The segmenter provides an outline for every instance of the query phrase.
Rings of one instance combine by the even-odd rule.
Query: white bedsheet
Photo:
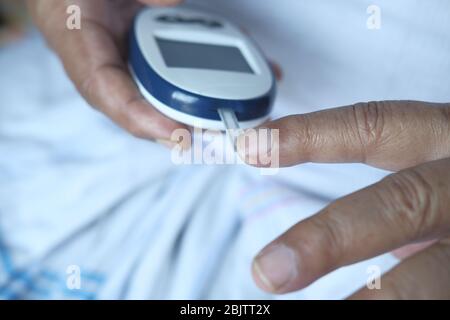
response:
[[[258,170],[242,166],[175,166],[171,164],[169,151],[158,145],[131,137],[85,104],[66,77],[57,59],[46,49],[40,36],[34,30],[26,39],[0,51],[0,203],[0,298],[74,298],[79,299],[128,298],[144,299],[165,298],[247,298],[278,298],[262,292],[253,284],[250,273],[251,259],[261,247],[297,221],[319,210],[335,196],[378,179],[385,173],[369,170],[365,178],[349,184],[343,178],[340,191],[318,193],[307,186],[326,182],[327,167],[307,165],[301,170],[289,169],[276,176],[261,177]],[[336,271],[303,290],[283,298],[343,298],[366,282],[368,265],[376,264],[386,271],[396,260],[387,255]],[[72,273],[65,273],[71,265],[81,269],[81,288],[73,290],[66,285]]]
[[[263,293],[253,284],[250,273],[251,259],[261,247],[296,222],[314,213],[332,200],[378,180],[387,173],[360,165],[303,165],[283,170],[276,176],[260,176],[258,170],[242,166],[175,166],[171,164],[169,151],[160,146],[133,138],[85,104],[66,77],[57,59],[46,49],[40,36],[32,31],[26,39],[0,51],[0,298],[77,298],[84,299],[125,298],[193,298],[280,298]],[[382,29],[375,31],[366,29],[367,7],[373,3],[369,0],[283,0],[271,1],[249,0],[192,0],[197,4],[230,17],[249,31],[268,56],[280,63],[285,72],[275,110],[276,115],[304,112],[362,101],[388,99],[411,99],[446,102],[450,101],[448,85],[450,41],[449,0],[377,0],[382,13]],[[388,254],[371,260],[337,270],[301,291],[280,297],[305,299],[322,298],[343,298],[367,282],[367,266],[378,265],[384,272],[397,262]],[[81,288],[73,291],[67,287],[72,265],[81,270]]]

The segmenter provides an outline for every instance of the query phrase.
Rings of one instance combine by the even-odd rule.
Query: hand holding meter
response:
[[[192,126],[208,129],[221,130],[233,127],[250,128],[261,124],[268,119],[275,96],[276,82],[273,73],[266,60],[255,45],[235,26],[223,18],[204,12],[183,7],[147,8],[138,14],[130,35],[130,69],[143,96],[160,112],[177,121]]]

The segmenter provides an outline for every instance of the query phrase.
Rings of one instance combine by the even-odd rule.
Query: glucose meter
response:
[[[269,116],[275,96],[276,82],[273,73],[266,60],[253,42],[234,25],[222,17],[185,7],[173,7],[171,8],[147,8],[140,12],[135,19],[130,35],[130,68],[134,78],[143,96],[160,112],[175,120],[188,125],[207,129],[222,130],[230,126],[248,128],[262,124]]]

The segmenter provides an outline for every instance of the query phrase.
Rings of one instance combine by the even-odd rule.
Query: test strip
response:
[[[226,130],[226,132],[235,151],[237,150],[236,141],[236,140],[238,136],[241,132],[240,125],[235,113],[232,109],[224,108],[219,108],[218,111],[220,117],[223,123]]]

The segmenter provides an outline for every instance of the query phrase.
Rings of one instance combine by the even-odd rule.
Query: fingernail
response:
[[[282,289],[298,276],[298,258],[294,250],[283,244],[275,244],[264,249],[255,259],[253,263],[253,268],[255,273],[265,288],[271,291],[278,291]]]
[[[260,128],[256,129],[249,129],[247,130],[237,138],[237,148],[238,154],[242,160],[250,164],[258,164],[258,160],[268,157],[272,149],[271,129],[265,128]]]

